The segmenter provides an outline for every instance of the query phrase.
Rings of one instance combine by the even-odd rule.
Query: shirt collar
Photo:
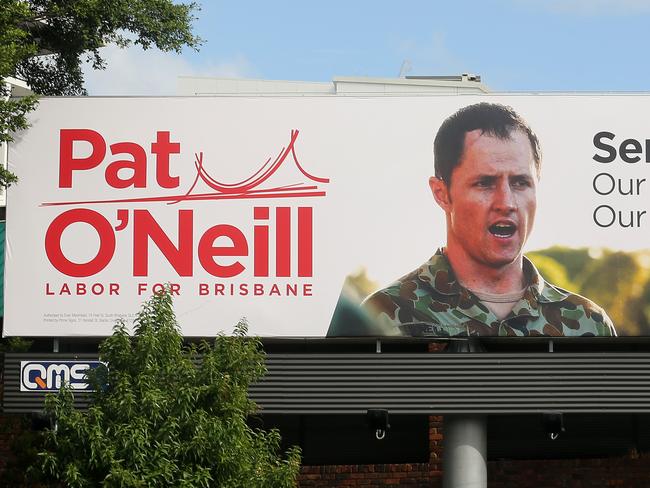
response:
[[[529,284],[526,290],[524,297],[528,294],[537,301],[544,303],[550,303],[562,301],[567,298],[570,294],[564,290],[563,290],[552,285],[545,280],[531,261],[524,256],[523,259],[523,264],[524,272]]]
[[[443,248],[439,248],[433,256],[418,271],[418,276],[422,281],[426,282],[439,293],[443,295],[454,295],[472,293],[460,285],[446,256]],[[530,302],[551,303],[561,301],[568,297],[569,293],[550,284],[544,279],[531,261],[523,256],[523,267],[528,283],[524,293],[523,300]]]

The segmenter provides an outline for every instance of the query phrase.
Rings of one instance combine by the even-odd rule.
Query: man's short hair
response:
[[[499,104],[483,102],[464,107],[446,119],[442,124],[434,140],[434,162],[435,176],[449,185],[451,181],[451,176],[454,168],[459,165],[462,158],[465,138],[465,134],[471,131],[479,129],[485,134],[502,139],[509,139],[512,132],[520,130],[526,134],[530,142],[538,178],[541,170],[541,151],[538,138],[529,126],[511,107]]]

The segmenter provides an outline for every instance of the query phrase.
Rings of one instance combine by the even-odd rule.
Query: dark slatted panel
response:
[[[505,413],[534,413],[547,410],[557,410],[567,413],[650,413],[650,353],[497,353],[451,354],[418,353],[396,354],[271,354],[267,356],[268,376],[250,388],[251,397],[261,406],[262,412],[284,414],[364,414],[368,408],[385,408],[396,414]],[[40,410],[45,394],[20,391],[19,370],[21,360],[86,360],[97,359],[93,354],[6,354],[4,377],[4,412],[21,412]],[[77,404],[83,408],[88,394],[76,393]]]
[[[6,353],[4,363],[3,410],[6,413],[20,413],[38,411],[42,410],[46,394],[42,392],[20,392],[20,362],[24,360],[37,361],[70,361],[77,360],[81,361],[90,360],[97,360],[98,356],[95,354],[28,353],[24,354],[10,353]],[[80,408],[86,408],[88,404],[89,393],[85,392],[74,392],[75,404]]]
[[[266,412],[306,414],[363,413],[370,408],[387,408],[393,413],[418,413],[439,414],[462,413],[533,413],[548,410],[567,412],[650,412],[650,355],[646,353],[577,353],[431,354],[270,354],[267,361],[269,373],[260,383],[251,387],[251,396]]]

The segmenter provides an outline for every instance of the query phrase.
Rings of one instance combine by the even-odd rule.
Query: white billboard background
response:
[[[433,174],[433,138],[443,120],[462,106],[482,101],[509,104],[527,120],[541,141],[543,160],[535,227],[526,247],[532,250],[557,244],[571,247],[596,246],[622,250],[649,249],[648,216],[642,215],[640,226],[624,228],[617,224],[604,228],[593,223],[593,210],[603,203],[624,214],[649,210],[647,182],[641,182],[639,195],[598,195],[592,187],[595,175],[605,172],[624,181],[646,179],[650,166],[646,161],[645,141],[650,135],[644,120],[650,109],[649,96],[577,95],[497,95],[491,96],[329,97],[116,98],[45,98],[31,117],[32,128],[19,134],[9,153],[10,169],[18,175],[20,182],[9,189],[8,199],[4,334],[30,336],[109,336],[116,317],[133,317],[156,283],[173,282],[181,287],[174,306],[185,336],[209,336],[229,331],[242,316],[248,319],[251,333],[263,336],[325,336],[345,276],[364,266],[370,278],[384,286],[423,263],[445,240],[444,216],[429,193],[428,178]],[[110,264],[98,274],[80,279],[64,275],[49,263],[44,244],[46,230],[56,216],[75,207],[99,212],[117,227],[117,210],[147,209],[173,242],[177,242],[178,210],[193,210],[193,277],[179,277],[153,243],[149,243],[149,275],[133,277],[132,219],[124,230],[116,231],[116,249]],[[227,183],[245,180],[288,144],[294,128],[300,131],[294,146],[301,165],[309,174],[330,180],[315,185],[327,195],[312,197],[200,200],[178,202],[94,203],[42,207],[45,202],[80,202],[185,195],[196,177],[195,153],[203,152],[204,169],[215,179]],[[138,143],[147,153],[147,188],[112,189],[103,178],[106,164],[129,156],[106,154],[105,162],[91,170],[73,172],[73,188],[58,188],[60,129],[91,129],[100,133],[108,145],[126,141]],[[215,278],[203,269],[196,254],[199,239],[208,228],[218,224],[238,226],[248,239],[250,256],[240,259],[247,269],[234,278]],[[292,207],[292,277],[274,277],[274,208]],[[253,207],[270,207],[270,277],[253,277],[253,227]],[[313,277],[296,276],[296,208],[313,207]],[[618,159],[608,164],[594,162],[594,134],[603,131],[614,133],[613,147],[632,137],[644,148],[638,163],[630,164]],[[165,189],[156,185],[155,156],[149,151],[158,131],[169,131],[171,141],[180,143],[180,154],[170,155],[170,174],[181,178],[179,188]],[[63,233],[62,250],[71,261],[84,262],[93,258],[99,247],[97,233],[87,224],[73,224]],[[264,284],[264,296],[198,295],[198,284]],[[289,158],[268,182],[270,187],[313,182],[305,178]],[[76,284],[118,283],[120,295],[75,295]],[[311,287],[311,296],[268,296],[270,286],[290,284]],[[89,153],[89,144],[74,145],[73,156],[82,157]],[[193,194],[211,191],[200,180]],[[137,283],[146,283],[146,293],[137,294]],[[229,264],[239,258],[218,257],[220,263]],[[71,295],[59,294],[64,283],[69,285]]]

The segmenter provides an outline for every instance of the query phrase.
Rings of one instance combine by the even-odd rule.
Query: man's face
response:
[[[466,133],[461,163],[453,170],[449,185],[432,177],[431,186],[436,200],[447,214],[447,247],[470,264],[500,268],[512,263],[521,258],[523,246],[531,232],[535,216],[537,175],[531,145],[525,133],[521,131],[513,131],[508,139],[499,139],[476,130]]]

